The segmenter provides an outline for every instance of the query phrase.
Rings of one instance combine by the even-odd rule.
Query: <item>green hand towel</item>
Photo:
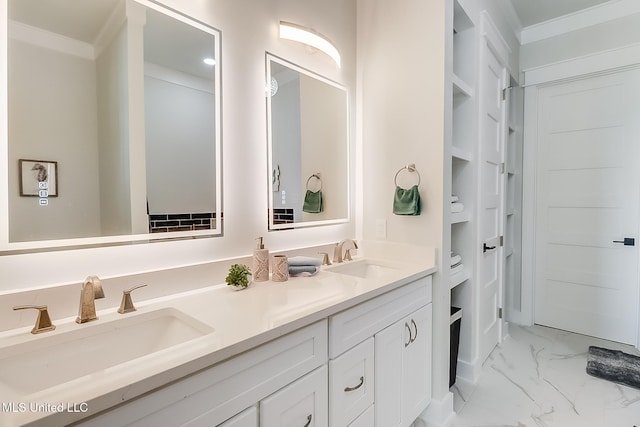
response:
[[[408,215],[415,216],[420,215],[420,196],[417,184],[408,189],[404,189],[398,186],[396,187],[393,204],[393,213],[397,215]]]
[[[305,196],[303,206],[303,211],[309,213],[320,213],[324,210],[323,201],[323,196],[321,191],[313,192],[307,189]]]

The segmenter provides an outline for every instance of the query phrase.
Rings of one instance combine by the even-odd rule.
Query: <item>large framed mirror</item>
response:
[[[269,230],[278,230],[348,222],[350,217],[349,150],[349,121],[348,96],[346,87],[271,54],[266,53],[266,97],[267,101],[269,194]]]
[[[159,239],[203,237],[222,234],[220,82],[220,31],[152,1],[140,0],[93,0],[89,2],[69,0],[2,0],[7,9],[7,74],[8,136],[6,141],[8,181],[4,194],[8,220],[4,249],[38,250],[43,248],[142,242]]]

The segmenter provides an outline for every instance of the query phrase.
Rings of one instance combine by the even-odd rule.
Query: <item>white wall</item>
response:
[[[215,155],[214,151],[215,131],[215,115],[214,94],[181,85],[162,79],[146,76],[145,81],[145,139],[146,151],[147,195],[150,214],[183,213],[202,213],[215,212]]]
[[[127,63],[127,32],[123,29],[102,52],[96,61],[97,67],[96,74],[98,98],[99,182],[101,231],[98,235],[116,235],[131,233],[131,207],[129,183],[130,179],[129,165],[130,161],[128,150],[129,142],[128,100]]]
[[[267,247],[273,251],[335,242],[355,234],[354,221],[344,224],[269,233],[267,229],[267,183],[271,173],[267,169],[266,143],[265,76],[265,50],[354,89],[355,85],[355,55],[356,7],[355,0],[330,0],[319,3],[308,0],[213,0],[205,2],[186,2],[178,0],[165,0],[166,5],[222,31],[222,116],[224,237],[51,252],[11,255],[4,252],[0,258],[1,290],[54,285],[58,283],[78,282],[91,273],[104,277],[250,255],[257,236],[264,236]],[[338,69],[331,59],[320,53],[311,54],[303,45],[278,39],[278,24],[281,19],[313,28],[329,37],[341,52],[343,58],[342,67]],[[4,162],[2,162],[0,184],[6,183]],[[7,115],[0,102],[0,118]],[[0,69],[6,66],[3,54]],[[351,126],[353,139],[355,126]]]
[[[9,43],[10,59],[14,65],[9,76],[9,101],[13,112],[9,126],[9,134],[13,141],[9,151],[9,179],[10,219],[12,226],[10,237],[12,241],[26,241],[45,238],[49,239],[93,236],[100,233],[100,215],[98,205],[98,178],[96,120],[95,63],[91,60],[12,39]],[[49,197],[49,205],[44,207],[38,206],[38,197],[20,197],[18,159],[58,161],[58,197]]]
[[[348,213],[348,175],[347,136],[343,132],[348,129],[347,116],[347,109],[344,92],[321,81],[305,75],[300,75],[300,84],[301,137],[302,145],[301,157],[302,161],[301,176],[299,183],[304,198],[307,188],[307,182],[313,174],[320,174],[322,189],[324,210],[320,213],[302,213],[302,221],[310,221],[340,219],[346,218]],[[309,190],[316,191],[320,186],[318,180],[312,178],[309,182]],[[303,201],[298,206],[302,207]]]
[[[271,99],[272,164],[274,168],[279,168],[280,173],[279,177],[280,183],[279,191],[273,193],[273,208],[285,208],[294,209],[294,222],[302,221],[302,214],[301,209],[303,196],[300,185],[301,177],[301,134],[300,111],[300,82],[298,73],[289,69],[284,72],[274,76],[277,80],[279,85],[278,91]],[[297,76],[292,81],[290,75]],[[277,141],[274,145],[273,141]]]
[[[376,229],[379,222],[386,222],[387,240],[434,247],[441,251],[444,235],[443,204],[444,164],[445,36],[445,2],[414,0],[391,1],[387,0],[359,0],[358,5],[358,86],[359,119],[362,129],[359,142],[362,146],[361,180],[363,211],[363,234],[366,239],[378,239]],[[433,298],[434,316],[433,395],[438,401],[448,395],[448,350],[449,287],[441,282],[440,272],[434,275]],[[395,186],[393,178],[399,169],[411,163],[415,164],[421,176],[420,192],[422,201],[422,213],[418,216],[396,216],[391,212]],[[442,272],[442,256],[438,253],[438,270]]]

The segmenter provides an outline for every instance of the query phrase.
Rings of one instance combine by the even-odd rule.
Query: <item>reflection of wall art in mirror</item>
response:
[[[42,198],[58,196],[58,169],[56,161],[31,160],[23,159],[19,159],[19,172],[20,196],[40,197]]]
[[[275,56],[266,54],[266,82],[277,81],[278,92],[267,92],[268,158],[271,188],[269,195],[269,230],[280,230],[348,222],[350,217],[349,144],[349,115],[347,91],[344,86]]]
[[[0,225],[0,236],[9,236],[0,242],[0,249],[34,251],[46,248],[143,242],[156,239],[206,237],[222,234],[221,139],[221,35],[219,31],[155,1],[141,0],[106,0],[68,4],[68,0],[7,0],[2,6],[6,32],[0,36],[6,43],[6,79],[0,83],[6,90],[8,139],[0,139],[0,150],[7,153],[8,163],[0,167],[7,171],[6,187],[0,193],[0,207],[6,206],[7,221]],[[58,195],[58,183],[49,170],[48,197],[42,197],[32,173],[33,164],[20,167],[19,159],[52,158],[64,166],[64,191]],[[191,215],[176,226],[166,223],[150,231],[151,215]],[[20,195],[39,196],[40,209],[28,198]],[[55,167],[55,162],[43,162],[44,167]]]

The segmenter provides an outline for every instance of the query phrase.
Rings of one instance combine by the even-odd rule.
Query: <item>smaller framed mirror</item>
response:
[[[350,217],[349,146],[349,111],[347,89],[341,85],[273,55],[266,54],[266,81],[269,189],[269,230],[279,230],[348,222]]]

